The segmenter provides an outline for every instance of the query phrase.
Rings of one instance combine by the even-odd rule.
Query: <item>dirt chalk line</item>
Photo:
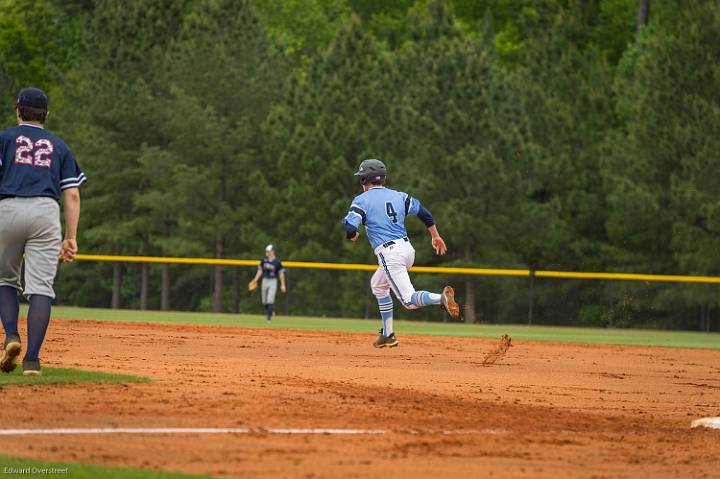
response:
[[[166,428],[59,428],[37,429],[0,429],[0,436],[39,435],[68,435],[91,434],[248,434],[255,433],[278,434],[316,434],[339,435],[357,435],[384,434],[386,430],[374,429],[353,429],[331,428],[250,428],[246,427],[226,428],[188,428],[168,427]]]
[[[312,435],[379,435],[389,433],[419,434],[458,435],[493,434],[504,434],[510,431],[496,429],[474,430],[405,430],[397,431],[377,429],[329,428],[313,428],[239,427],[225,428],[217,427],[205,428],[169,427],[147,428],[112,427],[114,428],[37,428],[15,429],[0,429],[0,436],[49,435],[100,435],[123,434],[267,434]]]

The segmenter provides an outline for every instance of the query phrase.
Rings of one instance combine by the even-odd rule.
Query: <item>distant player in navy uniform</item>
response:
[[[360,226],[364,225],[371,245],[378,259],[379,266],[371,279],[371,288],[378,301],[382,324],[379,337],[373,344],[376,348],[398,346],[398,341],[393,330],[393,301],[390,295],[391,290],[406,309],[415,309],[432,305],[441,305],[454,320],[459,317],[459,307],[454,298],[454,289],[447,285],[440,294],[423,291],[416,291],[409,277],[408,270],[414,263],[415,251],[408,238],[404,224],[406,216],[413,215],[421,219],[426,226],[431,237],[431,243],[437,255],[444,255],[447,250],[446,244],[439,234],[433,218],[429,211],[422,206],[419,201],[406,193],[400,192],[384,187],[387,174],[386,166],[378,159],[369,159],[362,162],[354,176],[359,177],[364,192],[355,197],[343,222],[348,240],[357,241]]]
[[[19,294],[23,293],[30,300],[27,321],[27,348],[23,362],[23,375],[38,377],[41,373],[39,355],[50,319],[51,301],[55,297],[53,286],[59,256],[66,262],[73,261],[77,252],[76,238],[80,213],[80,199],[79,188],[86,180],[72,153],[62,140],[43,128],[48,112],[48,97],[41,89],[25,88],[18,95],[16,105],[17,126],[0,131],[0,317],[6,335],[0,360],[0,370],[7,373],[13,371],[22,348],[18,332]],[[60,202],[62,195],[65,223],[65,239],[61,241]],[[20,277],[24,261],[24,290]]]
[[[260,277],[262,276],[261,292],[262,302],[266,310],[267,317],[267,321],[271,321],[279,278],[281,292],[286,293],[285,272],[281,261],[275,254],[274,246],[271,244],[266,247],[265,251],[266,255],[260,262],[257,272],[251,283],[251,289],[254,290]]]

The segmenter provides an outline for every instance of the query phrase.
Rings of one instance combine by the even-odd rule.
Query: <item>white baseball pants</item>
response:
[[[379,267],[370,280],[373,293],[378,299],[386,297],[391,290],[407,309],[417,309],[418,307],[412,299],[416,291],[410,279],[408,270],[414,263],[415,251],[410,242],[402,239],[394,240],[395,244],[387,247],[379,246],[374,250],[378,258]]]

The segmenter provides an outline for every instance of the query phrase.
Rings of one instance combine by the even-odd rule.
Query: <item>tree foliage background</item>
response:
[[[87,253],[258,258],[267,242],[276,244],[281,258],[291,260],[374,262],[369,247],[344,241],[340,220],[359,188],[351,175],[362,158],[379,157],[390,166],[389,186],[411,192],[433,212],[451,249],[447,257],[434,257],[420,222],[408,224],[421,264],[461,266],[717,275],[720,263],[720,6],[716,0],[650,0],[650,18],[639,18],[637,0],[174,0],[0,0],[0,116],[9,127],[14,121],[14,95],[21,86],[39,86],[49,91],[52,111],[48,126],[66,139],[89,177],[84,194],[80,246]],[[72,305],[258,312],[257,300],[242,291],[253,269],[81,263],[60,268],[58,301]],[[535,322],[562,324],[710,328],[719,297],[717,287],[543,280],[534,289]],[[296,314],[358,316],[375,314],[364,273],[293,271],[288,273],[291,292],[279,309]],[[517,322],[527,319],[528,283],[515,279],[417,276],[417,286],[437,289],[447,281],[458,286],[470,321]],[[415,312],[414,318],[439,319],[438,312]]]

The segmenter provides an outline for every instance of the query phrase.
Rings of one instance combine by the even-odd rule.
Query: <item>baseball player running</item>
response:
[[[86,180],[72,153],[61,139],[43,128],[48,112],[48,97],[41,89],[25,87],[18,95],[16,105],[17,126],[0,131],[0,317],[6,335],[0,360],[0,370],[9,374],[16,368],[16,361],[21,352],[21,339],[18,333],[19,292],[30,298],[27,319],[27,348],[23,363],[23,374],[27,376],[41,376],[39,354],[50,321],[51,301],[55,296],[53,286],[59,254],[65,262],[72,262],[77,252],[76,238],[80,212],[79,186]],[[59,202],[62,193],[65,222],[65,239],[61,241],[60,207]],[[21,286],[20,273],[24,261],[24,291]]]
[[[271,321],[273,315],[273,311],[279,276],[281,292],[286,293],[285,272],[280,259],[276,256],[273,244],[268,244],[265,250],[266,256],[260,261],[256,275],[250,283],[249,288],[252,292],[257,286],[257,283],[262,275],[262,279],[261,294],[262,302],[266,310],[267,317],[267,321]]]
[[[367,159],[361,163],[355,175],[359,177],[364,192],[353,200],[347,215],[343,220],[347,239],[354,241],[358,239],[360,225],[364,225],[371,245],[378,258],[379,266],[371,279],[371,287],[378,302],[382,323],[382,328],[379,336],[373,344],[377,348],[397,346],[399,343],[393,331],[393,302],[390,294],[391,290],[406,309],[415,309],[432,305],[441,305],[454,320],[459,317],[459,307],[454,298],[454,289],[447,285],[440,294],[423,291],[416,291],[409,277],[408,270],[414,263],[415,251],[408,238],[404,224],[406,216],[413,215],[418,216],[428,228],[433,248],[438,255],[444,255],[447,250],[446,244],[439,234],[433,218],[429,211],[422,206],[419,201],[406,193],[395,191],[384,186],[387,173],[385,165],[377,159]]]

